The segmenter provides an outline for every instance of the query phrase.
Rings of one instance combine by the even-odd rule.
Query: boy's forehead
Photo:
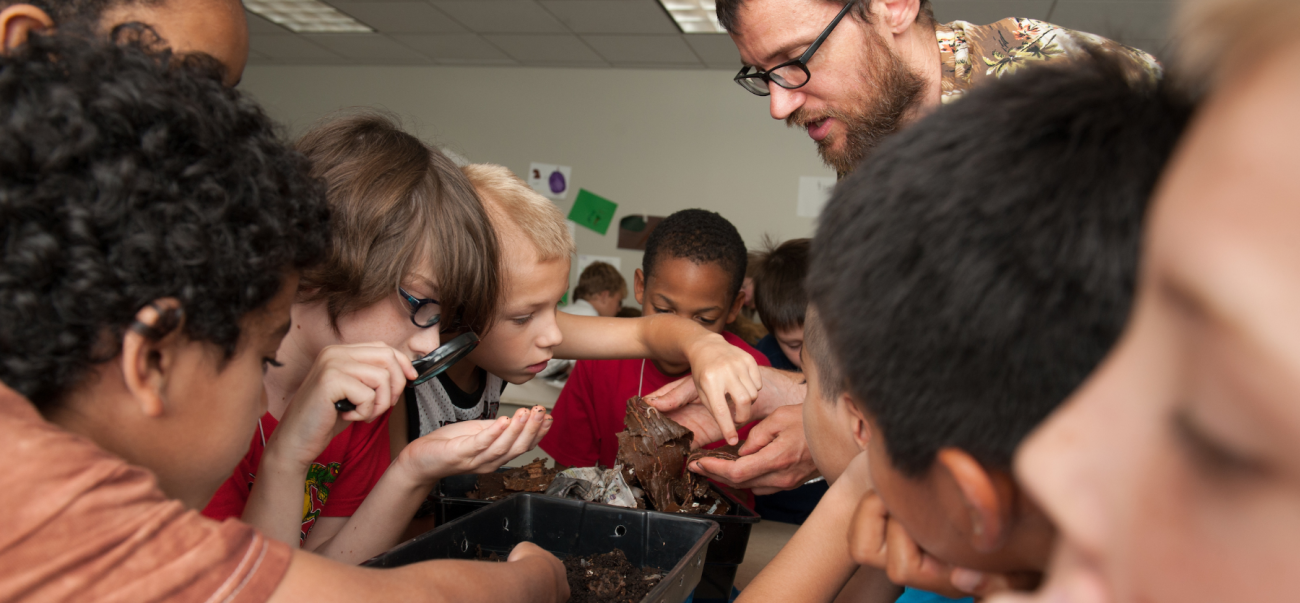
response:
[[[729,306],[735,292],[731,291],[733,284],[733,277],[719,264],[710,262],[697,263],[688,258],[667,257],[659,260],[646,279],[646,291],[648,295],[659,294],[675,298],[688,298],[699,302],[708,301],[719,307]]]

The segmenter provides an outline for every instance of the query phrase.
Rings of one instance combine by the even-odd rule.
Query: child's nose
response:
[[[426,355],[436,349],[440,344],[440,335],[439,330],[436,325],[432,327],[418,329],[408,341],[408,346],[410,350],[417,358]]]

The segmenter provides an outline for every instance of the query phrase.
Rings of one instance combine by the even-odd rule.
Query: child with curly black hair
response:
[[[187,59],[78,38],[35,36],[17,52],[0,60],[0,236],[0,453],[6,461],[6,486],[0,490],[0,515],[7,519],[0,546],[0,598],[32,600],[105,599],[140,601],[315,601],[326,597],[479,600],[562,600],[568,595],[562,567],[552,556],[529,544],[511,554],[516,563],[436,562],[383,572],[346,566],[299,553],[238,522],[216,523],[186,509],[203,506],[244,452],[258,417],[266,408],[261,380],[288,330],[299,277],[328,247],[319,225],[329,220],[323,192],[304,158],[283,145],[268,118],[252,101],[220,84],[220,69],[208,58]]]

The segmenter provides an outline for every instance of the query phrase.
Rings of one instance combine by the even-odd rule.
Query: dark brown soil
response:
[[[609,553],[580,557],[570,557],[564,561],[571,594],[569,603],[636,603],[642,600],[663,577],[664,572],[654,568],[634,568],[620,549]]]

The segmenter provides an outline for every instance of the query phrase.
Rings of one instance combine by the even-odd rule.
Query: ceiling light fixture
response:
[[[661,5],[673,19],[683,33],[726,33],[717,21],[715,0],[659,0]]]
[[[373,32],[373,29],[332,7],[318,0],[244,0],[244,4],[247,9],[296,33],[338,33]]]

